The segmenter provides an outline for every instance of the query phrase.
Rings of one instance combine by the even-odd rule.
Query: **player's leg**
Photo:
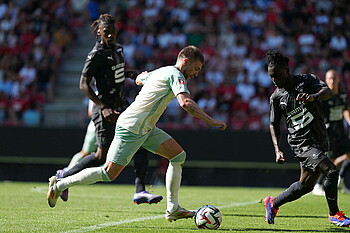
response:
[[[312,191],[313,188],[320,174],[311,170],[303,168],[301,168],[300,177],[299,181],[293,183],[290,187],[275,198],[274,199],[273,203],[275,208],[278,208],[284,204],[288,202],[291,202],[298,199],[304,195]]]
[[[77,164],[72,168],[70,170],[66,171],[63,177],[66,177],[74,174],[86,168],[91,167],[96,167],[104,164],[106,160],[106,156],[110,145],[114,137],[115,127],[116,124],[111,122],[106,121],[99,110],[94,110],[92,116],[92,120],[95,126],[95,135],[97,147],[97,151],[85,157]]]
[[[136,153],[134,157],[134,163],[135,181],[135,185],[136,191],[133,197],[133,202],[137,204],[146,203],[153,204],[151,203],[156,203],[160,202],[163,198],[162,196],[154,194],[151,193],[146,191],[145,186],[145,179],[147,174],[149,162],[148,154],[149,152],[145,149],[141,147]]]
[[[339,171],[339,173],[340,181],[338,186],[342,192],[346,193],[350,193],[350,189],[346,186],[345,179],[347,171],[350,169],[350,160],[348,157],[341,165]]]
[[[135,183],[136,193],[140,192],[145,191],[145,179],[147,174],[148,168],[149,163],[148,152],[146,149],[142,148],[140,148],[136,153],[134,156],[134,165],[135,179]]]
[[[313,147],[309,147],[305,149],[300,153],[295,156],[300,160],[301,165],[300,180],[292,184],[289,188],[274,198],[274,197],[269,196],[265,198],[264,203],[266,211],[266,221],[270,224],[274,224],[274,219],[280,206],[284,204],[298,199],[302,196],[312,191],[315,184],[320,174],[320,172],[316,170],[320,162],[326,158],[329,160],[327,156],[322,149]]]
[[[96,138],[95,131],[95,126],[92,120],[91,119],[88,125],[87,130],[85,134],[82,150],[73,156],[67,168],[65,168],[65,170],[69,170],[85,157],[93,152],[96,152],[97,150]]]
[[[92,119],[94,123],[95,133],[95,138],[97,147],[97,151],[85,157],[77,164],[73,167],[67,171],[63,173],[58,173],[55,175],[59,178],[62,178],[70,176],[79,172],[86,168],[92,167],[96,167],[100,166],[104,164],[106,160],[106,156],[110,145],[114,137],[115,127],[115,123],[107,122],[102,115],[100,111],[95,111],[92,116]],[[68,188],[61,193],[62,200],[67,201],[68,199]]]
[[[170,221],[176,220],[182,218],[190,218],[194,216],[194,211],[190,211],[183,208],[179,206],[178,199],[178,194],[180,187],[182,175],[182,167],[184,164],[186,157],[186,153],[178,143],[169,135],[159,128],[155,127],[150,134],[148,138],[143,145],[143,147],[151,151],[168,159],[169,163],[166,175],[167,202],[166,219]]]
[[[276,216],[280,206],[288,202],[291,202],[298,199],[302,196],[312,191],[318,177],[319,177],[319,173],[308,170],[301,168],[300,180],[294,183],[286,190],[280,194],[276,197],[268,196],[264,199],[264,204],[266,212],[266,215],[265,215],[267,223],[274,224],[274,219]]]
[[[102,181],[111,181],[104,167],[94,167],[90,168],[87,168],[71,176],[69,176],[58,181],[56,176],[51,177],[49,180],[50,181],[49,186],[49,190],[47,196],[48,202],[50,207],[54,207],[56,204],[58,198],[62,192],[70,187],[77,185],[90,184],[97,183],[95,182]],[[118,168],[120,169],[119,174],[123,168],[123,167]]]
[[[334,224],[342,227],[349,226],[350,224],[350,219],[344,215],[344,213],[339,210],[338,205],[338,178],[339,174],[338,173],[337,168],[334,164],[330,159],[326,158],[319,164],[318,169],[320,171],[324,174],[325,174],[325,181],[324,185],[325,193],[326,198],[329,209],[329,221]]]
[[[115,137],[112,142],[110,150],[108,152],[107,161],[103,167],[99,167],[87,168],[71,176],[66,177],[58,181],[55,176],[51,177],[50,180],[49,189],[47,197],[50,207],[54,207],[56,204],[58,196],[60,195],[62,191],[76,185],[85,184],[91,184],[100,181],[111,181],[117,178],[120,173],[130,161],[135,152],[137,151],[143,142],[144,141],[138,141],[139,137],[137,135],[133,135],[129,132],[125,130],[120,132],[116,129]]]

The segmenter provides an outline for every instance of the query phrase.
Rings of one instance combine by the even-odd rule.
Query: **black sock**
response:
[[[326,198],[328,204],[329,210],[329,214],[331,215],[335,215],[339,210],[337,201],[338,199],[338,191],[337,187],[338,183],[338,173],[339,172],[335,171],[331,173],[326,175],[325,181],[324,183],[324,187]]]
[[[66,177],[77,173],[86,168],[93,167],[97,167],[103,164],[105,162],[100,161],[96,158],[94,153],[91,154],[85,157],[78,163],[73,167],[64,173],[64,177]]]
[[[293,183],[289,188],[280,194],[273,200],[273,204],[274,208],[278,208],[284,204],[288,202],[291,202],[298,199],[302,196],[312,191],[313,187],[310,187],[300,184],[299,180],[298,182]]]
[[[136,192],[146,191],[145,190],[145,178],[147,173],[149,160],[148,159],[148,153],[145,149],[141,148],[140,148],[138,152],[135,154],[134,159],[134,170],[136,178],[135,179]]]

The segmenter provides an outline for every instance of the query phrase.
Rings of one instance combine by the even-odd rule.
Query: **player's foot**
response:
[[[166,211],[165,218],[167,220],[170,222],[175,221],[178,219],[185,218],[191,218],[195,215],[195,211],[191,210],[188,210],[183,208],[179,206],[178,206],[177,210],[171,213],[168,211]]]
[[[56,176],[51,176],[53,177],[49,178],[49,189],[47,194],[47,198],[49,206],[53,208],[56,205],[58,197],[60,196],[61,192],[55,191],[55,185],[57,182],[58,181]]]
[[[328,218],[330,222],[338,226],[343,227],[348,227],[350,224],[350,218],[346,217],[344,213],[341,211],[337,212],[336,215],[330,216],[328,217],[330,218]]]
[[[265,215],[267,223],[270,224],[274,224],[274,219],[276,216],[279,209],[277,208],[276,210],[273,206],[273,201],[274,197],[271,196],[267,196],[264,200],[264,204],[266,211],[266,215]]]
[[[156,203],[160,202],[163,198],[162,196],[158,195],[152,194],[146,191],[140,191],[142,192],[135,193],[133,198],[133,202],[137,204],[147,203],[152,204],[152,203]]]
[[[325,193],[322,185],[320,184],[316,184],[313,189],[312,192],[313,195],[321,196],[325,196]]]
[[[66,190],[63,190],[60,196],[63,201],[68,201],[68,189],[64,189]],[[61,169],[62,170],[57,170],[56,172],[56,176],[59,180],[60,179],[64,178],[64,175],[65,171]]]

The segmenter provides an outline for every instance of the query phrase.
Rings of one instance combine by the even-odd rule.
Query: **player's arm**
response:
[[[192,115],[206,122],[210,125],[214,127],[217,127],[223,130],[226,129],[226,123],[222,121],[216,120],[211,117],[207,114],[191,99],[189,94],[184,92],[180,93],[176,96],[176,97],[181,107],[186,111]]]
[[[350,112],[348,108],[346,108],[343,112],[344,119],[345,119],[349,126],[350,124]]]
[[[275,153],[276,157],[276,163],[282,164],[285,160],[284,158],[284,154],[280,149],[279,145],[280,145],[281,138],[280,121],[281,123],[282,114],[281,110],[279,106],[279,100],[275,98],[277,97],[274,95],[270,97],[270,133]]]
[[[318,100],[322,101],[325,100],[330,99],[332,96],[333,95],[331,90],[328,86],[324,86],[320,88],[319,91],[313,94],[303,93],[299,93],[296,98],[299,102],[304,103],[313,101]]]
[[[90,85],[92,78],[93,77],[87,77],[82,75],[80,79],[80,83],[79,87],[82,92],[92,101],[101,109],[105,108],[106,107],[100,100],[97,96],[94,91]]]
[[[80,83],[79,87],[82,92],[101,109],[101,111],[104,117],[107,121],[114,122],[117,120],[117,115],[121,113],[115,111],[107,106],[99,99],[90,85],[92,78],[93,77],[89,77],[82,75],[80,79]]]
[[[280,149],[279,144],[281,140],[281,134],[280,125],[275,123],[274,124],[270,124],[270,132],[273,145],[276,157],[276,163],[283,164],[285,160],[284,158],[284,154]]]

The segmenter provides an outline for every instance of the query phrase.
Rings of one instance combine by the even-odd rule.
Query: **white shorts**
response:
[[[168,140],[172,138],[171,136],[164,131],[156,127],[155,127],[144,135],[140,136],[133,133],[125,129],[120,126],[117,126],[115,135],[111,145],[108,151],[107,157],[107,161],[109,161],[119,165],[126,166],[131,160],[133,156],[138,150],[141,146],[142,147],[153,153],[158,149],[161,144]]]

